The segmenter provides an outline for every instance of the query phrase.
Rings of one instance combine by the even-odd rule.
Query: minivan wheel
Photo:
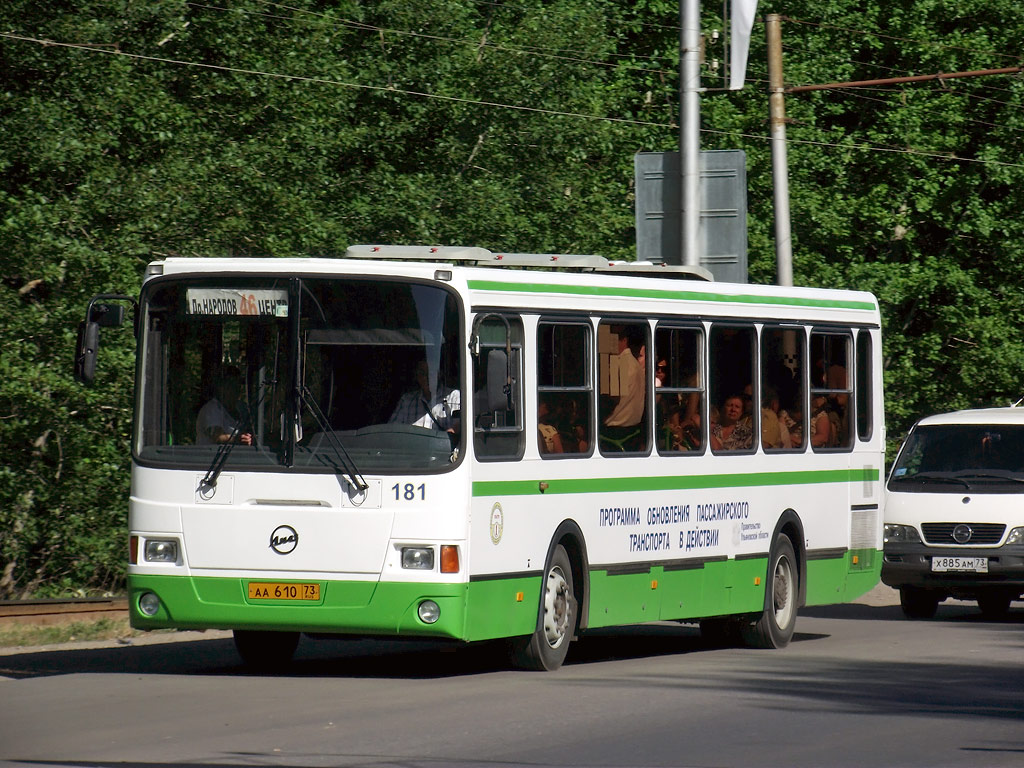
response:
[[[914,587],[900,587],[900,604],[906,619],[929,619],[935,616],[940,599],[938,595],[930,591]]]
[[[1010,605],[1016,595],[1012,595],[1006,592],[994,590],[977,594],[977,601],[983,616],[990,619],[1000,619],[1005,618],[1009,611]]]

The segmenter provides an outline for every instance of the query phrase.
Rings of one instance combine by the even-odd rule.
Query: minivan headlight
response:
[[[914,526],[899,524],[884,524],[884,543],[903,543],[922,542],[917,530]]]
[[[1015,545],[1024,544],[1024,527],[1018,527],[1011,530],[1007,537],[1006,545]]]

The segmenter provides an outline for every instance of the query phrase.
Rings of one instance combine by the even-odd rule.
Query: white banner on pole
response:
[[[757,7],[757,0],[731,0],[730,66],[730,75],[729,90],[738,90],[743,87],[747,62],[752,29]]]

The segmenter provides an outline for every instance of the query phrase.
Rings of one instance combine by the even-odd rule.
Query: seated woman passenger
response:
[[[752,427],[749,419],[744,418],[744,403],[741,395],[731,395],[724,400],[717,423],[712,424],[710,436],[711,445],[714,450],[746,450],[752,448]]]
[[[811,446],[817,448],[837,447],[838,443],[838,436],[831,417],[831,412],[827,397],[822,394],[814,393],[811,399],[811,415],[810,426]]]
[[[538,406],[538,433],[539,449],[542,454],[559,453],[563,453],[563,447],[560,435],[557,428],[550,423],[550,410],[548,404],[542,400]]]

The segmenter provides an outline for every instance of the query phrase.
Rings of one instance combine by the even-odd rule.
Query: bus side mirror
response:
[[[76,380],[87,385],[92,383],[95,376],[100,327],[119,327],[125,322],[125,306],[117,303],[101,303],[101,300],[123,302],[130,302],[133,307],[133,324],[136,335],[138,335],[138,307],[135,299],[129,296],[118,294],[102,294],[92,298],[89,303],[84,321],[79,325],[74,364],[74,375]]]
[[[96,304],[92,309],[90,319],[102,327],[119,327],[124,323],[125,313],[125,306],[117,304]]]
[[[510,370],[508,358],[505,352],[501,350],[489,350],[487,357],[486,389],[487,393],[487,410],[491,412],[513,410],[512,392],[509,380],[510,376]]]
[[[76,347],[74,373],[75,379],[84,384],[88,385],[92,383],[95,377],[96,357],[99,341],[99,322],[84,321],[79,324]]]

